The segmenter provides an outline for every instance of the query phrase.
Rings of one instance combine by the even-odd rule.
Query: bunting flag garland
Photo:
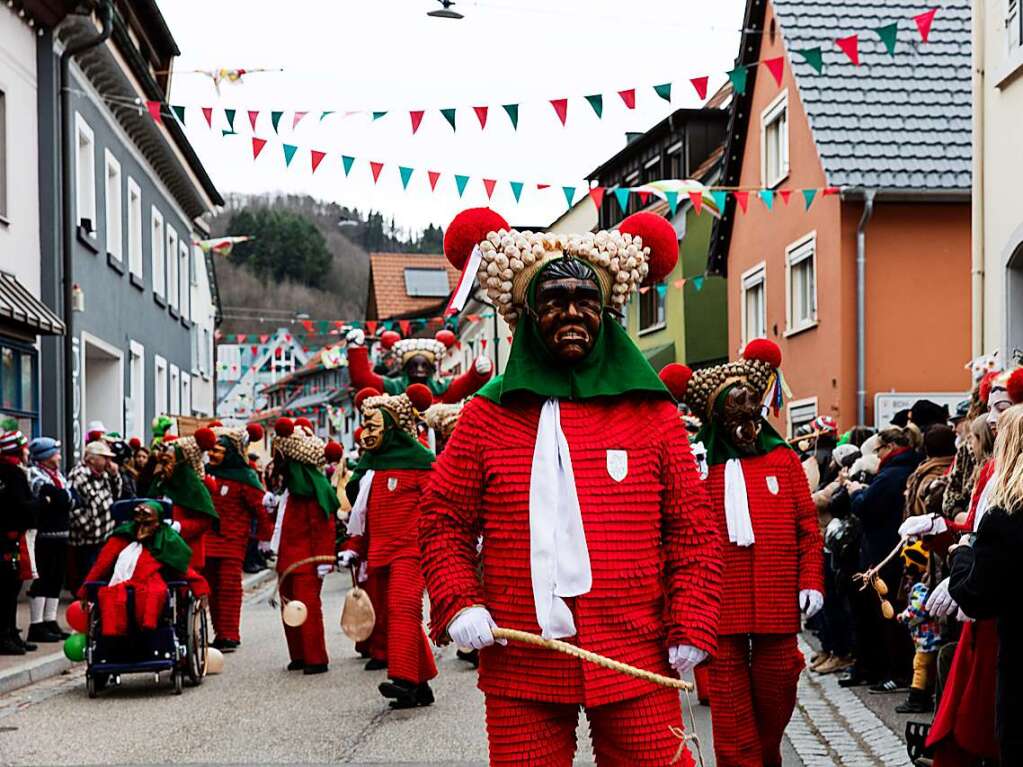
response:
[[[674,191],[666,191],[665,194],[671,215],[674,216],[677,210],[678,202],[678,192]],[[702,204],[702,198],[700,203],[696,205],[698,215]]]
[[[739,95],[744,95],[746,91],[748,70],[748,66],[739,66],[727,73],[729,80],[735,92]]]
[[[536,187],[538,191],[541,191],[550,187],[550,185],[548,184],[538,183],[537,182]]]
[[[602,186],[597,186],[590,189],[588,193],[594,204],[598,212],[601,210],[602,205],[605,192],[605,188]]]
[[[354,157],[342,155],[342,160],[345,176],[349,176],[351,170],[354,163],[355,159]]]
[[[764,189],[759,192],[759,196],[765,207],[769,210],[773,209],[773,203],[774,193],[772,190]]]
[[[283,111],[271,111],[271,119],[272,125],[274,132],[279,134],[279,123],[283,115]]]
[[[732,194],[743,213],[746,213],[748,209],[748,205],[749,191],[736,191]]]
[[[572,207],[576,188],[573,186],[563,186],[562,188],[568,207],[570,208]]]
[[[146,103],[148,112],[154,121],[158,123],[162,123],[162,103],[159,101],[147,101]]]
[[[650,191],[636,191],[641,207],[645,206],[650,196]]]
[[[201,110],[204,117],[208,125],[208,127],[212,128],[212,111],[213,111],[211,107],[202,107]]]
[[[614,194],[617,199],[620,208],[623,215],[627,212],[629,193],[629,188],[618,188],[614,190]]]
[[[462,197],[467,184],[470,177],[463,175],[457,175],[456,173],[455,178],[459,198]]]
[[[212,253],[216,255],[229,256],[233,249],[234,245],[255,239],[250,236],[228,236],[224,237],[194,241],[194,244],[200,248],[204,253]]]
[[[723,212],[725,208],[727,196],[727,192],[719,190],[715,190],[710,193],[718,210]]]
[[[402,184],[403,189],[407,189],[410,180],[413,173],[413,168],[409,167],[399,166],[399,172]]]
[[[249,119],[251,128],[254,133],[256,128],[259,111],[257,110],[248,110],[247,114]]]
[[[418,130],[426,112],[422,110],[410,111],[411,124],[412,126],[412,133],[415,134]]]
[[[502,106],[507,114],[512,124],[513,129],[517,131],[518,121],[518,104],[507,104]]]
[[[328,111],[323,111],[320,116],[320,122],[321,122],[327,117],[334,114],[336,112],[333,110],[326,110]]]
[[[489,179],[483,178],[483,183],[488,200],[491,199],[497,182],[493,179]]]
[[[453,108],[446,108],[440,110],[443,116],[450,125],[453,131],[456,131],[456,110]]]
[[[881,40],[885,47],[886,51],[890,56],[894,56],[897,38],[898,26],[898,22],[894,22],[889,24],[879,27],[874,30]]]
[[[562,125],[565,126],[567,121],[567,116],[568,100],[564,98],[557,99],[549,100]]]
[[[254,161],[257,158],[267,142],[266,140],[253,136],[252,139],[252,147],[253,157]]]
[[[602,95],[598,94],[593,95],[589,95],[585,97],[586,100],[590,105],[598,118],[602,118],[603,106]]]
[[[846,54],[849,59],[855,66],[859,66],[860,63],[858,45],[858,35],[854,34],[836,40],[836,45]]]
[[[310,150],[311,168],[312,173],[315,173],[326,154],[325,152],[314,150]]]
[[[702,289],[705,279],[705,275],[699,275],[692,278],[694,289],[698,292]]]
[[[296,111],[293,117],[292,130],[294,130],[305,116],[306,116],[307,112],[303,111]]]
[[[702,213],[703,195],[699,192],[690,192],[689,197],[692,204],[697,215],[701,215]]]
[[[516,202],[519,203],[523,187],[523,182],[510,181],[509,183]]]
[[[690,80],[697,94],[702,101],[706,100],[708,91],[709,77],[705,76],[697,77]]]
[[[816,195],[817,189],[803,189],[802,192],[804,197],[805,203],[805,209],[809,210],[813,202]]]
[[[229,128],[232,132],[234,129],[234,122],[236,113],[236,109],[225,109],[224,111],[226,120]]]
[[[370,165],[374,183],[377,183],[381,172],[385,164],[378,162],[370,161]]]
[[[928,11],[917,15],[912,18],[915,22],[923,43],[927,44],[933,20],[939,8],[936,7]]]
[[[428,177],[431,191],[435,191],[437,182],[439,179],[441,174],[436,171],[428,171]]]
[[[654,90],[657,95],[664,100],[670,103],[671,99],[671,83],[666,83],[654,86]]]
[[[185,106],[172,106],[171,108],[179,122],[184,126],[185,120]]]
[[[778,190],[778,195],[782,198],[783,202],[787,207],[791,194],[791,190],[787,189]]]
[[[373,111],[372,114],[372,120],[375,121],[381,118],[387,114],[387,111]]]
[[[298,148],[297,146],[288,144],[282,144],[283,153],[284,153],[286,167],[289,167]]]
[[[485,130],[488,114],[488,106],[475,106],[473,109],[479,121],[481,130]]]
[[[634,110],[636,107],[636,92],[635,88],[619,91],[618,93],[626,107],[630,110]]]
[[[806,49],[796,49],[793,52],[801,56],[807,64],[811,66],[817,74],[821,74],[823,70],[823,53],[821,47],[814,47]]]
[[[779,87],[781,84],[784,71],[784,56],[780,56],[774,58],[765,60],[761,62],[768,70]]]

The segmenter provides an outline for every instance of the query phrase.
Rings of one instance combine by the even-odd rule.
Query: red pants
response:
[[[131,582],[123,582],[114,586],[104,586],[98,590],[101,630],[102,636],[125,636],[128,632],[130,622],[128,612],[129,607],[128,588],[133,589],[133,596],[135,624],[139,630],[148,631],[156,628],[163,610],[167,604],[168,589],[161,579],[154,582],[141,583]]]
[[[375,616],[375,622],[373,630],[369,638],[365,641],[356,643],[355,648],[358,653],[367,654],[374,660],[387,662],[387,617],[386,600],[388,569],[368,572],[367,580],[359,584],[366,592],[374,608]]]
[[[212,619],[216,637],[240,642],[240,616],[243,596],[242,581],[242,573],[243,559],[208,556],[206,561],[203,573],[211,589],[209,600]]]
[[[418,684],[424,683],[437,676],[437,668],[423,625],[423,596],[425,584],[417,558],[404,557],[393,561],[385,570],[386,600],[385,609],[387,620],[385,635],[387,645],[388,677]]]
[[[709,666],[711,689],[711,710],[715,751],[718,767],[773,767],[782,765],[781,742],[796,703],[798,677],[805,664],[794,635],[756,635],[726,635],[718,637],[718,653]]]
[[[308,665],[323,665],[329,662],[326,648],[320,596],[322,581],[315,573],[295,572],[285,578],[280,587],[280,593],[284,600],[298,600],[304,603],[308,611],[306,621],[299,627],[284,626],[291,661],[301,661]]]
[[[598,767],[639,766],[664,767],[673,763],[682,743],[670,728],[682,728],[681,711],[678,693],[670,689],[661,688],[648,695],[602,706],[586,709],[596,761]],[[486,695],[486,715],[491,765],[507,765],[545,767],[571,767],[575,754],[579,705],[573,704],[551,704],[492,695]],[[691,754],[686,749],[674,764],[689,767],[694,764]]]

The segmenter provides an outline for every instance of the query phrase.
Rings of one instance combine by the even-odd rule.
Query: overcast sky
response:
[[[170,102],[188,106],[187,133],[221,192],[298,192],[395,217],[399,226],[419,229],[430,223],[444,225],[462,208],[487,203],[481,177],[499,180],[491,205],[514,224],[547,225],[567,208],[561,185],[581,186],[586,174],[625,145],[625,131],[644,131],[676,109],[700,104],[688,78],[709,74],[711,92],[723,82],[737,52],[743,0],[463,0],[455,6],[466,18],[457,21],[427,17],[426,12],[440,7],[436,0],[294,0],[161,0],[161,8],[183,54],[176,61]],[[285,71],[248,75],[242,84],[222,84],[219,99],[210,79],[185,70],[223,68],[281,68]],[[236,136],[221,137],[223,113],[216,114],[213,132],[206,127],[198,106],[237,108]],[[255,164],[252,160],[248,109],[260,109],[255,135],[270,140]],[[561,126],[548,100],[569,96],[567,128]],[[604,117],[599,121],[582,96],[603,93]],[[616,91],[637,87],[637,109],[627,111]],[[501,104],[520,102],[519,128],[514,132]],[[329,153],[314,176],[310,173],[310,147]],[[653,93],[653,84],[673,82],[671,105]],[[300,146],[290,168],[284,166],[282,140]],[[458,131],[453,133],[438,109],[456,106]],[[408,111],[427,109],[420,130],[413,136]],[[389,110],[375,123],[368,115],[341,116],[345,110]],[[490,106],[486,130],[481,130],[471,106]],[[276,137],[269,121],[271,109],[287,110]],[[416,168],[407,190],[403,192],[397,166]],[[516,206],[508,180],[526,182],[521,202]],[[378,184],[372,182],[368,160],[386,163]],[[350,177],[344,177],[340,154],[358,157]],[[453,178],[456,173],[472,177],[461,200]],[[426,170],[442,172],[435,193],[430,191]],[[292,132],[292,110],[310,113]],[[550,183],[553,188],[538,192],[535,183]],[[320,122],[321,111],[338,111]]]

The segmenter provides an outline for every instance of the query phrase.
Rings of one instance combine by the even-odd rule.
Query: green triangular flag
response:
[[[759,195],[765,206],[771,211],[773,204],[774,191],[765,189],[764,190],[760,190]]]
[[[702,289],[705,279],[705,275],[699,275],[692,278],[692,282],[695,289],[698,293]]]
[[[803,49],[796,49],[794,52],[802,57],[806,63],[810,65],[819,75],[823,69],[823,62],[822,49],[818,47]]]
[[[618,188],[613,190],[616,197],[622,213],[625,214],[627,210],[630,190],[627,188]]]
[[[744,95],[746,90],[748,69],[746,66],[739,66],[727,73],[730,81],[735,92],[740,95]]]
[[[447,121],[451,126],[453,130],[456,130],[456,109],[452,108],[440,109],[442,114]]]
[[[185,123],[185,114],[186,106],[181,106],[171,105],[171,108],[178,120],[182,125]]]
[[[725,211],[727,196],[727,192],[720,190],[715,190],[710,192],[719,214],[723,215]]]
[[[403,189],[406,189],[413,172],[413,168],[409,167],[399,166],[399,170],[403,187]]]
[[[817,193],[817,189],[804,189],[802,191],[805,201],[805,206],[807,210],[811,207]]]
[[[278,132],[278,128],[279,122],[283,114],[283,111],[272,111],[271,114],[272,125],[276,134]]]
[[[520,199],[523,186],[523,182],[510,181],[510,185],[517,204]]]
[[[455,175],[456,184],[459,196],[461,198],[463,194],[469,179],[469,177],[464,175],[459,175]]]
[[[512,123],[513,129],[517,129],[518,119],[518,111],[519,107],[518,104],[507,104],[502,106]]]
[[[679,192],[673,191],[666,191],[665,194],[667,202],[668,202],[671,214],[674,216],[677,210]]]
[[[654,89],[657,95],[666,101],[670,102],[671,98],[671,82],[659,85],[655,85]]]
[[[233,131],[233,125],[235,117],[236,111],[235,109],[225,109],[224,112],[230,129]]]
[[[598,117],[598,118],[602,118],[602,95],[598,94],[593,95],[589,95],[585,97],[588,102]]]
[[[321,123],[327,116],[334,114],[334,110],[329,110],[327,111],[323,111],[321,114],[320,119]]]
[[[355,158],[350,156],[346,156],[342,155],[343,166],[346,177],[348,176],[351,170],[355,160]]]
[[[375,121],[386,115],[388,111],[372,111],[372,117],[373,121]]]
[[[563,192],[565,196],[568,207],[571,208],[573,203],[575,191],[576,188],[573,186],[563,186]]]
[[[222,129],[222,137],[225,137],[231,135],[237,135],[237,132],[232,129]]]
[[[895,22],[879,27],[874,30],[878,35],[885,46],[886,52],[890,55],[894,55],[897,40],[898,22]]]
[[[290,166],[290,164],[296,152],[298,147],[294,145],[286,144],[286,143],[282,145],[285,158],[286,166]]]

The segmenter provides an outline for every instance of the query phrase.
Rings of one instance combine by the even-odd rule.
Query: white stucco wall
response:
[[[198,354],[206,356],[201,366],[205,371],[205,376],[199,374],[199,364],[193,369],[194,376],[192,390],[192,408],[197,414],[210,415],[214,414],[214,374],[211,351],[215,343],[214,332],[215,308],[212,298],[209,276],[206,267],[205,257],[200,248],[192,245],[196,278],[191,286],[191,318],[195,325],[193,329],[194,338],[193,343],[197,344]],[[205,332],[206,343],[201,342]]]

